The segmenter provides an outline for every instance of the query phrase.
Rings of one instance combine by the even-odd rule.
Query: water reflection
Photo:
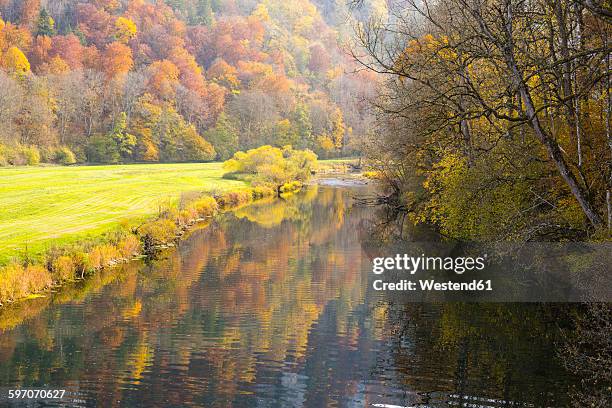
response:
[[[553,357],[557,331],[548,316],[550,308],[506,305],[480,307],[457,304],[408,306],[391,303],[368,289],[370,263],[364,246],[366,220],[377,216],[371,208],[351,206],[352,189],[322,187],[291,198],[245,207],[194,233],[175,250],[166,253],[164,258],[148,264],[136,263],[124,266],[122,270],[103,273],[55,296],[22,303],[0,313],[0,386],[66,388],[76,389],[78,400],[69,406],[328,407],[363,407],[378,404],[442,406],[504,406],[501,399],[541,406],[563,406],[570,380]]]

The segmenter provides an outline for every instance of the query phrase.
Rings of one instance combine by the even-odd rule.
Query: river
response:
[[[104,272],[44,298],[29,300],[0,312],[0,389],[4,395],[9,388],[67,389],[66,400],[30,402],[30,406],[171,407],[369,407],[402,406],[440,407],[567,406],[570,387],[579,382],[563,369],[555,351],[559,338],[554,305],[514,304],[419,303],[400,305],[371,289],[371,263],[366,249],[373,239],[369,227],[381,217],[379,208],[355,206],[352,197],[367,188],[341,185],[315,186],[290,199],[256,203],[227,214],[194,231],[176,248],[160,254],[157,260],[140,261]],[[0,405],[20,406],[20,402],[0,399]]]

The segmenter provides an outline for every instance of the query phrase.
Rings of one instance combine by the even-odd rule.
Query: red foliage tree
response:
[[[121,74],[127,73],[133,67],[132,53],[130,48],[125,45],[118,42],[113,42],[106,47],[101,61],[103,70],[107,78],[113,78]]]

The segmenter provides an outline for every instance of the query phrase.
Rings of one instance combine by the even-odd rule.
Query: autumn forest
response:
[[[236,151],[266,144],[312,149],[321,157],[335,157],[356,152],[355,138],[368,132],[369,120],[364,101],[373,91],[372,73],[353,74],[352,59],[339,47],[348,30],[335,27],[342,21],[342,11],[336,8],[325,17],[309,0],[263,1],[170,0],[166,1],[72,0],[1,0],[0,5],[0,52],[2,63],[0,74],[0,165],[91,163],[168,162],[226,160]]]
[[[611,407],[612,291],[609,278],[612,261],[612,2],[608,0],[0,0],[0,406],[60,405],[125,407],[418,407],[448,406]],[[386,264],[411,259],[413,269]],[[483,268],[467,267],[476,258]]]

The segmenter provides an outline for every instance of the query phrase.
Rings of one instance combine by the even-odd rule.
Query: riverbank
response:
[[[7,170],[0,186],[0,202],[4,202],[6,211],[0,214],[0,237],[0,305],[28,297],[79,279],[110,266],[127,262],[135,257],[152,254],[157,248],[170,245],[193,225],[214,216],[220,211],[232,209],[265,197],[277,196],[275,189],[264,187],[252,187],[244,181],[224,178],[221,163],[198,164],[93,166],[69,168],[22,168]],[[325,174],[331,169],[347,166],[348,160],[335,160],[321,163],[320,171]],[[302,183],[287,183],[279,191],[298,190]]]
[[[161,248],[170,246],[194,225],[211,218],[223,211],[234,209],[259,199],[276,196],[276,192],[272,188],[258,187],[249,187],[218,194],[204,194],[196,198],[181,203],[177,206],[160,207],[156,216],[133,227],[126,225],[96,239],[53,247],[39,260],[15,260],[0,268],[0,306],[33,296],[95,273],[102,269],[124,263],[141,256],[151,255]]]
[[[131,223],[136,226],[159,213],[160,208],[172,206],[180,207],[183,203],[205,194],[220,194],[250,187],[246,182],[224,179],[222,163],[181,163],[177,164],[148,164],[93,166],[22,167],[0,168],[0,265],[5,265],[15,259],[29,259],[39,262],[46,252],[55,246],[64,246],[93,240]]]
[[[95,239],[130,223],[137,225],[159,212],[161,208],[171,206],[179,207],[185,202],[205,194],[216,195],[248,188],[249,184],[243,180],[223,178],[224,171],[221,163],[181,163],[177,164],[145,164],[94,166],[16,167],[0,169],[0,266],[8,264],[12,260],[25,258],[37,261],[52,247],[68,245]],[[319,167],[322,172],[327,172],[335,168],[343,168],[350,159],[319,160]]]

